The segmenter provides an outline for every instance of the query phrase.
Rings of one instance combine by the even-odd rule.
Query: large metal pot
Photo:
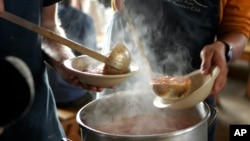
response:
[[[95,100],[81,108],[77,114],[77,122],[80,126],[82,141],[207,141],[207,137],[208,127],[215,118],[217,114],[215,109],[202,102],[191,108],[183,110],[160,109],[153,106],[153,102],[154,95],[148,92],[136,91],[122,91],[105,96],[102,98]],[[129,126],[133,125],[138,127],[133,128],[129,127],[132,130],[136,130],[140,132],[136,133],[130,134],[125,134],[119,133],[118,135],[118,130],[124,128],[120,126],[115,128],[114,124],[118,121],[125,121],[126,118],[131,119],[138,116],[143,118],[155,116],[155,118],[151,118],[145,122],[140,125],[136,123],[131,124],[126,121],[124,125],[127,131]],[[162,125],[163,126],[169,125],[171,129],[173,129],[173,125],[176,126],[174,130],[171,130],[162,132],[157,131],[154,133],[153,129],[162,129]],[[159,122],[157,117],[162,117],[166,118],[166,120]],[[106,128],[113,131],[100,130],[100,126],[102,128]],[[150,132],[144,132],[144,130],[147,130],[150,129]],[[185,127],[183,123],[187,124]],[[138,121],[141,122],[140,118]]]

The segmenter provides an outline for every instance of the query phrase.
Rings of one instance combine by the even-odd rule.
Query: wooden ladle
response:
[[[71,40],[65,38],[51,31],[37,25],[24,19],[17,16],[6,11],[5,11],[0,14],[0,17],[9,21],[25,28],[41,35],[45,37],[53,40],[67,46],[72,49],[76,50],[93,58],[101,62],[105,63],[104,72],[107,74],[122,74],[127,72],[129,68],[130,62],[130,55],[126,47],[123,43],[119,43],[115,45],[115,46],[112,50],[109,56],[107,57],[82,45],[75,42]]]

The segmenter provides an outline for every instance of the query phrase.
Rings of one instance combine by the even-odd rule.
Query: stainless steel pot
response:
[[[82,141],[207,141],[207,137],[208,127],[213,121],[216,118],[217,114],[216,110],[203,102],[201,102],[194,107],[188,109],[182,110],[160,109],[153,106],[153,94],[148,92],[136,91],[122,91],[105,96],[102,98],[95,100],[81,108],[77,114],[77,122],[80,126]],[[145,117],[151,115],[161,116],[165,116],[167,121],[171,122],[170,125],[179,125],[183,122],[191,124],[183,128],[177,129],[181,126],[178,126],[175,131],[171,131],[162,133],[138,134],[118,134],[116,133],[97,130],[98,126],[108,127],[109,123],[113,123],[119,120],[132,117],[138,116],[139,115]],[[152,117],[152,121],[146,121],[143,126],[140,130],[144,130],[154,128],[161,128],[161,123],[157,122],[152,124],[153,119]],[[118,128],[112,130],[116,131],[119,130]]]

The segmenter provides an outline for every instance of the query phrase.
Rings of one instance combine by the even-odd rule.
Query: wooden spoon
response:
[[[72,49],[76,50],[93,58],[101,62],[105,63],[105,73],[108,74],[122,74],[127,72],[129,68],[130,60],[130,55],[125,45],[122,43],[117,44],[112,51],[109,57],[107,57],[101,54],[71,40],[65,38],[55,33],[26,20],[17,16],[6,11],[5,11],[0,14],[0,17],[9,21],[25,28],[41,35],[45,37],[56,41],[62,44],[67,46]]]

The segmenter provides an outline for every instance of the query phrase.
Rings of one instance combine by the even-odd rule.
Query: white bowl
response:
[[[98,73],[91,73],[83,70],[92,70],[98,68],[96,67],[104,66],[104,63],[98,61],[86,55],[82,55],[77,57],[69,59],[65,61],[64,62],[65,67],[67,68],[77,76],[78,76],[83,83],[89,84],[106,88],[115,86],[121,83],[127,79],[129,77],[136,74],[137,73],[139,69],[137,65],[132,62],[130,63],[129,72],[124,74],[115,74],[109,75]]]
[[[191,78],[192,85],[191,83],[191,88],[188,94],[184,97],[180,99],[180,100],[170,104],[170,103],[163,101],[165,100],[159,97],[156,97],[153,102],[156,107],[161,108],[170,108],[179,110],[180,109],[185,109],[190,108],[201,102],[206,99],[209,95],[213,87],[214,82],[220,71],[218,67],[214,67],[211,73],[212,74],[206,75],[201,74],[200,70],[197,70],[185,76],[188,77],[190,80]]]

